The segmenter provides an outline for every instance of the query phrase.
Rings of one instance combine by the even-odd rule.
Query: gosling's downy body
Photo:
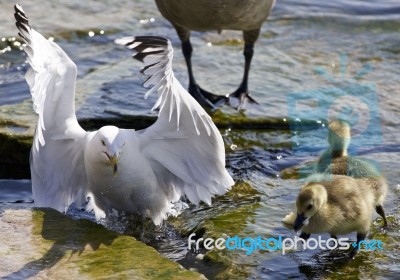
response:
[[[361,232],[367,232],[370,226],[372,213],[376,205],[382,205],[386,195],[387,189],[387,185],[382,181],[370,178],[362,178],[356,179],[348,176],[338,175],[314,174],[308,178],[308,182],[303,186],[296,200],[297,213],[297,218],[295,222],[295,230],[301,229],[308,233],[320,233],[327,232],[333,235],[347,234],[354,231]],[[308,225],[303,225],[298,222],[305,219],[309,220]],[[304,215],[304,219],[298,217]]]
[[[308,182],[303,186],[296,200],[297,216],[294,222],[294,230],[302,230],[302,238],[308,238],[311,233],[329,233],[333,236],[348,234],[352,232],[357,232],[357,242],[364,240],[369,229],[370,229],[372,214],[375,209],[381,208],[387,192],[387,186],[385,181],[381,179],[369,178],[353,178],[348,176],[323,174],[314,174],[308,178]]]
[[[356,157],[345,156],[339,157],[332,160],[331,164],[326,167],[322,172],[326,174],[339,175],[346,175],[355,178],[374,178],[378,179],[380,178],[384,180],[381,173],[377,167],[371,162],[366,159]]]
[[[260,28],[269,15],[276,0],[250,0],[246,1],[232,0],[155,0],[158,8],[163,16],[170,21],[176,30],[178,35],[182,42],[182,49],[187,65],[189,77],[189,91],[194,98],[203,106],[216,107],[225,100],[225,96],[221,96],[215,95],[204,90],[199,87],[194,78],[191,62],[192,47],[190,41],[190,31],[227,30],[242,30],[245,44],[244,49],[245,63],[243,79],[238,89],[231,94],[226,95],[239,98],[241,103],[247,98],[252,102],[257,102],[248,94],[248,78],[250,66],[254,51],[254,45],[260,33]]]

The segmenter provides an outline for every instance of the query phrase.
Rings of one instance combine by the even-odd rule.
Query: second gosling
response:
[[[381,208],[387,192],[387,186],[385,180],[381,180],[373,178],[354,178],[347,176],[339,175],[315,174],[309,178],[308,182],[301,190],[296,200],[297,214],[293,227],[295,231],[302,230],[301,238],[308,239],[311,233],[329,233],[333,236],[348,234],[352,232],[357,232],[357,244],[364,240],[370,228],[372,215],[374,209]],[[358,246],[350,253],[350,257],[354,257],[358,250]]]
[[[344,121],[336,120],[329,123],[328,130],[328,141],[329,145],[328,149],[323,152],[320,157],[316,166],[317,172],[324,172],[327,167],[336,159],[346,157],[348,156],[348,149],[351,139],[351,129],[349,124]],[[342,175],[347,175],[346,173]]]

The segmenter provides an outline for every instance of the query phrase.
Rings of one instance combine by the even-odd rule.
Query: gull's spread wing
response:
[[[86,133],[79,125],[76,118],[74,105],[76,76],[76,66],[58,45],[47,40],[40,34],[30,27],[26,16],[20,5],[15,5],[15,13],[16,25],[19,30],[19,34],[24,40],[27,45],[24,49],[28,56],[28,61],[31,66],[26,75],[26,79],[31,91],[34,109],[38,116],[38,121],[31,153],[31,167],[32,185],[35,204],[40,207],[51,207],[61,211],[66,211],[70,204],[84,195],[86,187],[86,175],[84,166],[83,153],[86,141]]]
[[[173,50],[170,41],[162,37],[146,36],[139,37],[128,37],[116,40],[116,43],[124,45],[137,52],[133,57],[145,63],[142,73],[149,76],[143,86],[153,85],[145,97],[156,91],[159,97],[153,109],[159,109],[158,119],[153,125],[139,133],[139,139],[142,153],[149,161],[152,166],[164,194],[173,199],[177,195],[186,195],[192,203],[198,204],[201,200],[210,205],[212,196],[216,194],[220,195],[225,193],[234,183],[231,177],[225,168],[225,152],[223,140],[218,130],[207,113],[203,109],[182,86],[175,77],[172,68]]]

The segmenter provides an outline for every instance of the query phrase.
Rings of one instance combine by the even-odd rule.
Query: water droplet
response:
[[[100,30],[100,34],[102,35],[106,32],[104,30]]]
[[[89,31],[88,33],[89,37],[92,37],[96,34],[92,31]]]
[[[48,41],[53,42],[54,41],[54,37],[50,37],[49,36]]]
[[[232,145],[230,146],[231,150],[235,150],[237,147],[238,146],[234,144],[230,144]]]
[[[207,45],[208,47],[212,47],[212,43],[210,42],[208,42]]]

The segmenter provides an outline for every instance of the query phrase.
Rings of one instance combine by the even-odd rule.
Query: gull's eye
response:
[[[307,208],[308,210],[312,209],[312,205],[310,204]]]
[[[102,145],[105,146],[106,146],[106,144],[104,140],[101,140]]]

